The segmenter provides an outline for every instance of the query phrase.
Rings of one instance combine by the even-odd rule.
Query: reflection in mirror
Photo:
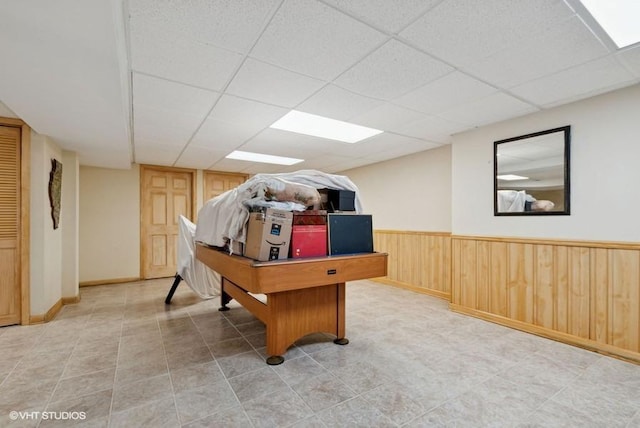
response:
[[[494,215],[570,215],[569,151],[570,139],[570,126],[557,128],[494,142]]]

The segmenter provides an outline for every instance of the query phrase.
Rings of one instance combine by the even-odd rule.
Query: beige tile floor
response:
[[[0,328],[0,426],[188,427],[640,427],[640,366],[635,365],[451,312],[443,300],[367,281],[354,282],[347,285],[347,336],[352,343],[345,346],[334,345],[329,336],[319,334],[303,339],[287,352],[284,364],[270,367],[264,363],[264,326],[234,302],[229,312],[218,312],[218,299],[204,301],[195,296],[183,282],[168,308],[163,302],[172,280],[160,280],[83,288],[80,304],[65,306],[55,320],[45,325]],[[47,419],[35,419],[36,412],[47,412]],[[21,412],[11,421],[12,411]]]

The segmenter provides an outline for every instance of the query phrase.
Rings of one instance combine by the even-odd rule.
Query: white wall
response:
[[[80,194],[79,225],[80,259],[79,277],[80,282],[107,280],[126,278],[136,278],[140,276],[140,192],[139,167],[135,164],[130,170],[120,170],[80,166]]]
[[[43,315],[57,303],[62,298],[62,227],[54,230],[48,192],[49,174],[51,170],[51,159],[63,160],[62,150],[45,136],[32,132],[31,139],[30,228],[30,311],[32,316]],[[66,213],[61,208],[61,219]]]
[[[474,235],[640,242],[640,228],[637,220],[640,209],[640,199],[637,195],[637,188],[640,183],[640,143],[640,84],[621,90],[454,136],[452,148],[452,233],[460,235]],[[571,124],[571,216],[495,217],[493,213],[493,141],[552,128]]]
[[[451,230],[451,147],[447,145],[439,148],[363,167],[341,172],[348,177],[358,186],[365,212],[373,215],[374,229],[383,229],[423,231],[442,231],[447,232]]]
[[[61,211],[60,226],[62,233],[62,277],[61,281],[62,291],[62,296],[68,298],[77,297],[79,294],[79,157],[75,152],[63,151],[62,154],[63,174],[62,181],[62,204]]]

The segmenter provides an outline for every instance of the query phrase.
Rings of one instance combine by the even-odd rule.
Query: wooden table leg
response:
[[[345,345],[349,343],[349,339],[345,338],[346,329],[345,302],[346,304],[345,291],[345,283],[338,283],[337,286],[337,299],[336,303],[337,319],[336,340],[335,338],[334,343],[341,345]]]
[[[304,336],[313,333],[324,332],[336,335],[335,343],[347,345],[348,341],[345,337],[345,283],[339,283],[309,288],[273,293],[267,296],[269,311],[268,321],[266,325],[268,364],[274,365],[284,362],[282,356],[293,343]]]

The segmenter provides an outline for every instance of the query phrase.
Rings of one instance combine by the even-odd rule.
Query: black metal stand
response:
[[[226,306],[232,299],[224,290],[222,287],[221,292],[221,297],[220,295],[221,303],[221,307],[217,310],[222,311],[228,311],[230,308]]]
[[[182,279],[180,275],[176,273],[174,281],[170,290],[165,300],[165,304],[170,304],[172,298],[179,284]]]

